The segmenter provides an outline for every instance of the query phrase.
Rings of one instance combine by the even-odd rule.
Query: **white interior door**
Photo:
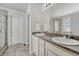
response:
[[[12,21],[11,19],[12,23],[11,21],[12,25],[11,30],[11,36],[12,34],[11,39],[11,44],[14,45],[12,44],[17,44],[17,17],[13,16],[12,17]]]
[[[10,45],[16,44],[23,43],[23,18],[20,16],[12,16],[11,19],[11,39],[10,43],[12,43]]]

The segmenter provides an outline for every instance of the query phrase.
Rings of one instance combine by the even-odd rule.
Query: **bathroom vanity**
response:
[[[55,35],[51,36],[50,34],[48,35],[47,35],[44,33],[36,33],[35,35],[35,32],[32,36],[32,53],[37,56],[75,56],[79,55],[79,50],[78,52],[79,45],[75,46],[71,45],[66,45],[57,43],[52,40],[53,37],[60,37]]]
[[[32,37],[32,51],[35,55],[40,56],[75,56],[79,55],[79,26],[78,28],[79,22],[79,11],[77,12],[72,13],[68,14],[64,15],[66,14],[58,15],[57,11],[55,15],[54,16],[53,11],[54,13],[53,8],[49,8],[49,10],[43,12],[42,17],[42,22],[41,22],[38,24],[42,26],[38,27],[41,29],[38,31],[49,31],[47,32],[43,32],[39,34],[38,32],[36,33],[33,32]],[[53,37],[63,37],[64,34],[68,39],[60,38],[62,39],[56,38]],[[44,26],[45,25],[47,26]]]

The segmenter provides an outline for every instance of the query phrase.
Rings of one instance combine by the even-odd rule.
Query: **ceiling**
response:
[[[26,12],[28,7],[28,3],[0,3],[0,6],[3,7],[11,9],[22,12]]]

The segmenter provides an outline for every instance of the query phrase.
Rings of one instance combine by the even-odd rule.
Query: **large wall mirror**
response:
[[[72,32],[70,30],[70,26],[71,22],[69,21],[71,21],[70,16],[66,16],[62,17],[62,32]]]
[[[66,15],[59,17],[52,18],[54,17],[50,18],[50,23],[49,28],[50,30],[48,31],[53,32],[59,32],[70,33],[72,35],[79,36],[79,12],[76,12],[68,15]]]
[[[79,26],[78,28],[79,24],[79,12],[75,12],[77,13],[73,13],[69,15],[65,16],[62,17],[62,32],[67,32],[72,34],[70,35],[79,36]]]
[[[70,28],[71,26],[71,31],[73,35],[79,36],[79,12],[77,12],[75,13],[70,15],[70,17],[71,23],[70,21],[71,25]]]

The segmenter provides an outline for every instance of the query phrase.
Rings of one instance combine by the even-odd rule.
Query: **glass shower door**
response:
[[[3,15],[0,15],[0,53],[2,50],[7,44],[6,45],[7,39],[7,33],[6,28],[7,30],[6,26],[7,20],[7,16]]]

